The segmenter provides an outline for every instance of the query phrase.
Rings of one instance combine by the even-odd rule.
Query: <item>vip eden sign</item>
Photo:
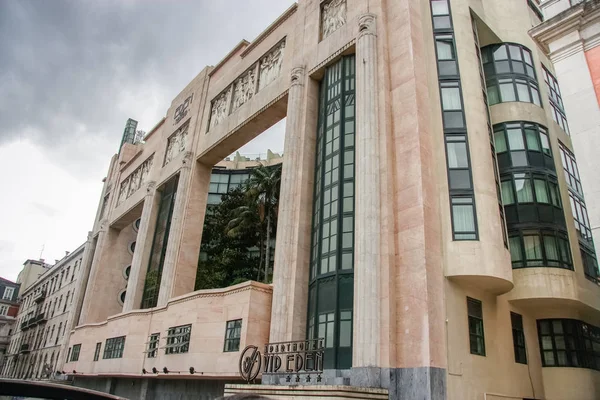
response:
[[[278,374],[289,374],[286,378],[287,382],[291,382],[291,375],[296,373],[296,382],[300,381],[299,373],[307,376],[305,381],[310,382],[310,374],[317,374],[317,382],[321,382],[321,374],[323,370],[324,340],[323,338],[309,340],[266,344],[262,355],[257,346],[249,345],[242,351],[239,362],[239,370],[242,378],[248,382],[253,381],[261,371],[263,375]]]

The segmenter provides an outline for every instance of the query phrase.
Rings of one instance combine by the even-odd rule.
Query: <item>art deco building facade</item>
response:
[[[253,391],[274,399],[330,396],[334,398],[447,399],[594,399],[600,397],[600,293],[593,240],[582,240],[586,226],[572,218],[570,195],[578,184],[566,122],[554,114],[557,88],[553,64],[527,33],[542,20],[535,2],[522,0],[401,0],[397,1],[303,0],[294,5],[252,42],[242,41],[216,66],[204,68],[172,102],[165,116],[140,143],[130,139],[129,124],[120,150],[111,162],[94,226],[83,260],[80,292],[85,298],[70,338],[71,357],[63,368],[75,377],[75,384],[134,398],[212,398],[225,393]],[[224,288],[194,290],[203,225],[212,187],[211,173],[215,164],[283,118],[287,118],[273,281],[272,286],[251,281]],[[262,385],[240,385],[240,352],[245,346],[323,338],[325,371],[318,379],[287,373],[262,375]]]
[[[50,266],[40,261],[44,268],[44,272],[26,288],[19,293],[20,306],[16,324],[10,342],[7,361],[1,376],[20,379],[64,379],[68,377],[62,373],[64,363],[67,357],[66,352],[70,328],[74,314],[73,311],[80,300],[74,297],[80,275],[84,249],[83,245],[72,252],[66,252],[65,256],[54,265]],[[31,259],[24,264],[24,272],[30,264],[35,264]]]
[[[10,337],[14,331],[16,318],[18,313],[19,307],[17,300],[20,285],[16,283],[0,277],[0,373],[2,372],[6,361],[6,356],[10,341]]]

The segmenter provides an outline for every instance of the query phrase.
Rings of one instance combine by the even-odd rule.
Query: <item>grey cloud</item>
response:
[[[135,110],[144,110],[155,119],[151,121],[140,120],[140,125],[148,130],[163,115],[171,100],[205,65],[216,64],[242,37],[251,40],[294,2],[277,0],[165,1],[153,0],[125,1],[109,0],[97,1],[27,0],[15,1],[3,0],[0,4],[0,146],[14,140],[31,140],[39,144],[52,161],[77,175],[94,176],[104,173],[110,155],[116,151],[125,121],[130,117],[138,119]],[[160,100],[149,103],[149,96]]]

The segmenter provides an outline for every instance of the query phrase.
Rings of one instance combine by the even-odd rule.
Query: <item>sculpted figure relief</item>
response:
[[[323,5],[322,14],[322,38],[326,38],[340,27],[345,24],[346,20],[346,0],[332,0]]]
[[[253,96],[255,88],[255,76],[254,69],[251,69],[237,79],[234,83],[233,104],[232,108],[235,109],[239,107],[249,100]]]
[[[138,190],[146,180],[149,174],[152,165],[153,159],[153,155],[152,155],[137,168],[121,183],[119,191],[119,195],[118,199],[117,204],[120,204]]]
[[[231,88],[230,88],[221,94],[213,101],[211,109],[211,116],[209,129],[219,124],[223,120],[227,117],[228,113],[228,109],[227,105]]]
[[[258,90],[260,90],[266,86],[274,80],[279,74],[281,67],[283,59],[283,53],[285,46],[285,42],[282,42],[260,60],[259,73],[259,86]]]
[[[163,165],[165,165],[173,159],[179,154],[185,150],[186,146],[187,137],[189,124],[186,125],[177,130],[168,140],[167,144],[167,148],[165,156],[165,160]]]

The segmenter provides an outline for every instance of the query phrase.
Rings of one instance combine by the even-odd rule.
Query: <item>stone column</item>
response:
[[[359,17],[359,32],[356,44],[356,147],[355,236],[353,348],[353,372],[350,384],[361,386],[379,386],[379,370],[380,360],[379,354],[381,321],[380,322],[381,232],[379,149],[377,50],[376,22],[374,14],[364,14]]]
[[[136,240],[136,250],[133,255],[130,273],[127,285],[127,289],[125,301],[123,305],[123,312],[127,312],[140,307],[141,303],[153,237],[153,231],[152,227],[154,222],[152,216],[156,218],[157,200],[156,182],[152,181],[147,183],[145,198]]]
[[[275,342],[305,339],[308,287],[308,273],[310,249],[310,233],[313,185],[315,142],[316,133],[314,127],[306,129],[307,79],[304,66],[291,69],[291,84],[288,96],[285,144],[284,149],[285,158],[283,164],[281,181],[273,281],[273,296],[271,320],[270,341]]]
[[[193,157],[193,153],[188,151],[183,157],[178,183],[177,191],[175,195],[175,203],[173,208],[166,251],[162,272],[160,288],[157,304],[157,306],[164,306],[172,296],[175,280],[176,264],[178,256],[184,222],[184,212],[187,200],[189,188],[191,164]]]
[[[82,263],[86,268],[80,272],[82,273],[81,277],[82,281],[78,284],[83,295],[81,310],[78,321],[74,321],[74,324],[79,325],[89,322],[89,318],[90,308],[98,305],[94,303],[94,301],[92,294],[94,293],[95,283],[99,273],[100,265],[99,261],[101,257],[108,232],[108,221],[106,219],[100,223],[100,228],[97,239],[95,239],[95,243],[88,259],[88,262],[84,259]]]

